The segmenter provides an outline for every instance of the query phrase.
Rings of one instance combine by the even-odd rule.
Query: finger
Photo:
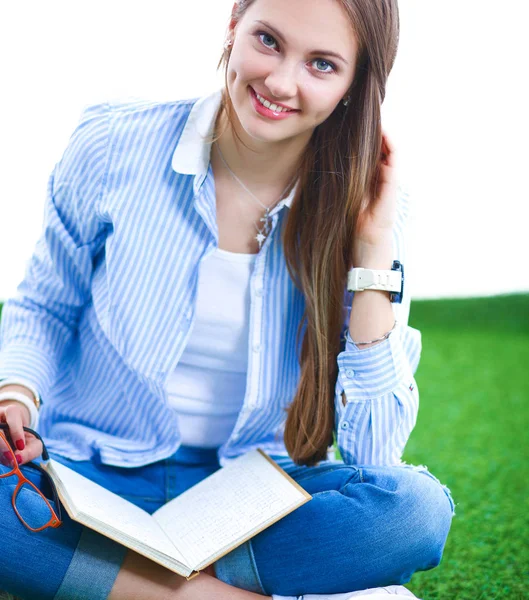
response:
[[[41,456],[43,450],[43,446],[41,441],[33,436],[28,435],[26,439],[26,443],[24,451],[16,451],[15,455],[17,460],[18,464],[24,464],[33,460]]]
[[[0,428],[0,456],[2,459],[9,460],[8,456],[10,448],[7,442],[10,434],[8,429]],[[0,423],[6,424],[5,409],[3,406],[0,410]]]
[[[25,441],[25,436],[23,428],[22,414],[20,408],[15,405],[10,405],[5,408],[5,413],[6,421],[9,427],[9,433],[16,449],[16,450],[20,451],[24,450],[26,442]]]
[[[8,444],[7,440],[10,434],[8,430],[0,428],[0,463],[7,467],[13,467],[13,455],[10,447]],[[0,410],[0,423],[5,424],[6,422],[5,412],[5,408],[3,406]]]
[[[14,457],[14,452],[8,447],[3,442],[0,451],[0,461],[4,466],[13,467],[15,463],[16,459]]]
[[[13,464],[13,454],[3,441],[0,444],[0,462],[5,466],[12,466]]]

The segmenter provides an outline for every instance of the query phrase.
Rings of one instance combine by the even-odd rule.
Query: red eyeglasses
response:
[[[0,471],[0,478],[16,476],[18,481],[12,496],[12,505],[17,516],[24,526],[36,533],[49,527],[56,528],[62,526],[60,503],[54,483],[48,473],[37,463],[30,462],[22,466],[40,472],[51,489],[55,508],[37,486],[24,475],[19,466],[14,453],[14,445],[9,434],[8,424],[0,423],[0,446],[4,446],[2,453],[9,463],[7,472]],[[42,442],[40,435],[32,429],[24,427],[24,431],[36,437]],[[44,444],[42,456],[43,460],[49,460],[49,456]],[[35,503],[35,493],[39,498]]]

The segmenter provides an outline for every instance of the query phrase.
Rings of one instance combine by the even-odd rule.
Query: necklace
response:
[[[255,222],[254,224],[257,231],[255,238],[259,245],[259,251],[271,230],[271,218],[269,214],[271,208],[277,204],[281,200],[291,184],[291,182],[288,184],[281,194],[277,202],[270,207],[268,207],[261,202],[248,188],[232,170],[227,163],[225,159],[218,143],[214,143],[217,149],[220,157],[224,165],[231,175],[240,185],[265,211],[264,215],[259,220],[262,224],[260,228]]]

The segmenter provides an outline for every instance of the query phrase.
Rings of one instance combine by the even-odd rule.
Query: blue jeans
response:
[[[439,564],[454,513],[454,505],[449,490],[423,467],[403,466],[395,467],[349,466],[340,461],[324,461],[316,467],[298,467],[289,458],[271,456],[312,495],[313,499],[216,562],[215,567],[217,578],[229,584],[262,594],[297,595],[308,593],[337,593],[408,582],[415,571],[431,569]],[[63,514],[64,522],[60,528],[31,533],[20,523],[11,506],[11,497],[14,486],[13,478],[2,478],[0,482],[0,514],[2,518],[2,534],[0,538],[0,588],[28,600],[104,600],[109,595],[127,550],[122,546],[82,526]],[[170,459],[137,468],[119,468],[86,461],[77,462],[55,455],[54,458],[148,511],[152,512],[219,468],[216,450],[181,447]],[[25,472],[38,486],[40,475]]]

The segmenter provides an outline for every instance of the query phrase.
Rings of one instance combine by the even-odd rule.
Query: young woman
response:
[[[205,598],[247,600],[264,596],[347,599],[355,590],[404,584],[415,572],[439,565],[453,514],[451,494],[426,468],[402,464],[401,455],[417,417],[418,395],[413,375],[420,353],[420,334],[407,326],[410,298],[393,261],[404,263],[403,233],[408,197],[397,183],[395,150],[381,128],[380,109],[398,45],[397,0],[241,0],[234,5],[224,51],[225,89],[199,101],[99,105],[88,108],[50,179],[44,230],[17,294],[3,309],[0,361],[0,419],[8,425],[21,465],[39,456],[43,445],[21,427],[37,426],[39,398],[43,400],[39,428],[51,456],[151,512],[243,452],[260,446],[313,496],[312,500],[216,562],[215,566],[189,582],[66,518],[61,528],[34,533],[24,527],[11,507],[12,478],[0,478],[1,541],[0,582],[5,589],[24,598],[130,599]],[[331,458],[334,438],[343,460]],[[366,289],[365,276],[383,283]]]

